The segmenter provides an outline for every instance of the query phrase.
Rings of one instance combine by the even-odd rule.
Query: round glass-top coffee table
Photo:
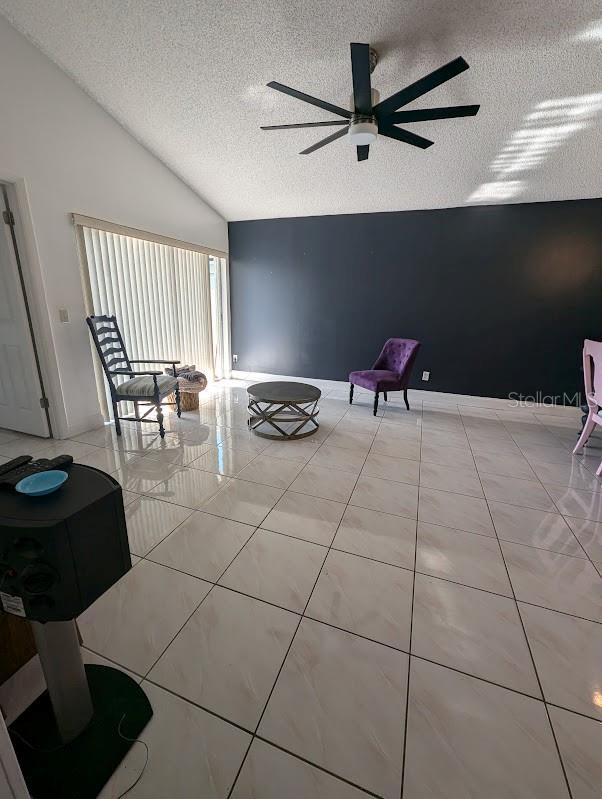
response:
[[[247,389],[248,395],[249,426],[257,435],[272,439],[301,439],[314,433],[318,428],[317,416],[319,412],[318,401],[322,392],[316,387],[303,383],[280,381],[253,384]],[[274,433],[259,429],[264,426],[273,428],[276,432]],[[307,425],[311,425],[311,429],[303,430]]]

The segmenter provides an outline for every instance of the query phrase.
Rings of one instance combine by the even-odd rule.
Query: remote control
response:
[[[74,460],[72,456],[63,454],[55,457],[49,461],[51,469],[62,469],[67,468],[72,465]]]
[[[0,477],[5,474],[14,470],[28,463],[33,459],[31,455],[26,455],[24,456],[20,456],[0,465]]]
[[[45,459],[31,460],[29,456],[23,456],[12,461],[13,465],[16,461],[21,461],[21,465],[14,466],[11,471],[0,474],[0,485],[5,485],[13,487],[24,478],[30,475],[51,470],[68,468],[73,462],[73,457],[69,455],[60,455],[52,459]],[[23,458],[27,459],[23,464]]]

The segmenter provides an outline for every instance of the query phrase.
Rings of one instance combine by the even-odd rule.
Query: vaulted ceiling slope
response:
[[[593,197],[602,195],[600,131],[602,122],[602,11],[592,0],[405,0],[300,0],[183,0],[174,3],[157,0],[0,0],[0,11],[136,137],[229,220],[239,219],[436,208],[478,203],[537,201]],[[354,148],[345,137],[308,156],[297,153],[327,133],[328,129],[261,132],[259,125],[324,120],[331,116],[265,86],[272,79],[348,108],[351,87],[349,42],[369,42],[381,55],[371,82],[384,98],[455,57],[464,56],[471,68],[408,106],[414,108],[481,103],[478,117],[414,123],[411,130],[436,142],[426,152],[380,136],[371,149],[369,160],[358,164]]]

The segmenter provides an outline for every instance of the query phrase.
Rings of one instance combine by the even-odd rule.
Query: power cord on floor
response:
[[[145,747],[145,760],[139,775],[129,787],[116,798],[123,799],[139,783],[143,776],[147,767],[149,758],[149,748],[146,742],[137,738],[130,738],[123,733],[121,728],[126,716],[125,712],[121,718],[117,729],[118,735],[124,740],[132,744],[138,743]],[[47,749],[35,746],[25,739],[18,731],[11,729],[10,735],[16,737],[20,742],[31,750],[45,754],[52,754],[64,748],[67,744],[61,744],[55,747]],[[91,724],[95,723],[92,720]]]
[[[148,764],[149,756],[149,748],[145,741],[137,738],[130,738],[124,735],[121,730],[121,726],[125,718],[125,714],[123,714],[118,726],[118,733],[123,740],[133,743],[138,743],[144,746],[145,750],[145,761],[140,773],[134,782],[123,792],[116,799],[123,799],[141,780]]]

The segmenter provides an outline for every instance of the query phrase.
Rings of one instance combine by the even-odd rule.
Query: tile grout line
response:
[[[556,514],[560,516],[569,528],[572,535],[585,555],[585,559],[598,571],[596,567],[585,548],[578,537],[575,533],[570,525],[566,521],[566,516],[561,510],[547,490],[545,485],[533,467],[524,454],[523,449],[517,444],[517,445],[521,451],[522,455],[527,461],[531,467],[535,475],[535,482],[539,483],[540,486],[548,497],[549,497],[554,507],[555,511],[541,511],[544,512],[551,512]],[[567,490],[571,490],[571,486],[558,486]],[[568,557],[578,557],[574,556],[566,555],[566,553],[556,553],[558,554],[562,554]],[[497,535],[497,530],[494,523],[494,528],[496,531],[496,537]],[[569,518],[579,518],[577,517],[573,517],[569,516]],[[522,543],[520,542],[509,542],[512,543]],[[563,445],[562,450],[566,449]],[[515,506],[518,507],[527,507],[525,506]],[[589,492],[592,493],[600,493],[598,492]],[[573,460],[577,456],[573,456]],[[507,504],[513,504],[511,503],[504,503]],[[554,551],[552,550],[545,550],[548,551]],[[549,485],[553,485],[551,482]],[[504,538],[499,540],[505,540]],[[535,547],[533,548],[540,549]],[[489,500],[488,505],[489,507]]]
[[[410,626],[408,648],[406,697],[405,708],[401,771],[400,799],[403,799],[405,787],[407,749],[409,714],[410,708],[409,704],[410,698],[410,684],[412,665],[412,646],[413,624],[415,594],[418,541],[418,533],[420,498],[420,472],[422,461],[422,445],[423,427],[421,423],[420,430],[420,445],[419,450],[420,454],[419,481],[417,497],[416,522],[415,535],[414,560],[412,584],[412,591],[410,607]],[[423,410],[420,417],[423,423]]]
[[[544,704],[544,700],[542,698],[461,669],[408,651],[337,626],[311,616],[304,615],[301,620],[305,618],[320,625],[333,628],[350,635],[407,655],[413,659],[423,661],[479,681]],[[84,649],[111,662],[123,670],[129,671],[143,681],[149,682],[206,712],[252,735],[253,731],[226,717],[221,715],[213,709],[185,696],[180,694],[172,688],[164,685],[147,676],[142,675],[127,666],[84,644]],[[580,711],[549,701],[548,705],[582,717],[600,723],[600,718],[596,716],[590,716]],[[265,603],[295,615],[301,615],[281,606],[270,603]],[[257,601],[266,602],[246,594],[241,594]],[[227,590],[242,593],[224,586],[217,586]],[[255,737],[263,738],[259,734]]]
[[[566,552],[560,552],[557,550],[539,546],[537,547],[530,544],[526,544],[522,541],[515,541],[510,538],[500,538],[500,541],[504,541],[509,544],[514,544],[531,549],[536,549],[545,552],[550,552],[556,555],[563,555],[568,558],[575,558],[578,560],[591,560],[587,556],[582,558],[580,555],[572,555]],[[478,533],[473,530],[464,530],[459,527],[450,527],[439,522],[423,522],[423,524],[428,524],[434,527],[440,527],[445,530],[452,530],[459,533],[465,533],[468,535],[475,535],[491,541],[495,540],[496,536],[483,533]],[[408,566],[400,566],[399,564],[377,558],[370,557],[369,555],[359,555],[358,553],[343,549],[339,549],[338,552],[347,552],[351,555],[376,561],[378,563],[384,563],[390,566],[395,566],[400,569],[412,569]],[[325,546],[325,544],[320,544],[307,538],[301,538],[297,535],[290,533],[284,533],[279,530],[272,530],[271,527],[262,527],[263,530],[270,530],[270,532],[286,536],[289,538],[294,538],[299,541],[307,541],[318,546]],[[413,516],[401,516],[395,513],[390,513],[387,511],[374,511],[374,513],[381,513],[387,516],[413,520]],[[352,508],[359,508],[362,510],[372,510],[372,508],[365,508],[361,505],[351,505]],[[524,510],[539,510],[536,508],[526,508],[521,505],[511,505],[513,507],[524,508]],[[301,494],[301,491],[292,491],[288,487],[284,493]],[[500,502],[499,505],[510,505],[510,503],[506,502]],[[485,497],[472,497],[472,499],[485,499]],[[444,493],[456,494],[455,491],[448,491]],[[415,485],[412,483],[402,483],[402,485]],[[312,494],[302,494],[302,496],[307,496],[312,497]],[[326,500],[329,502],[338,502],[337,500]],[[480,588],[479,591],[486,591],[486,588]],[[441,581],[449,578],[439,577]],[[463,494],[460,496],[471,496],[468,494]],[[418,572],[422,574],[428,574],[428,572]],[[323,499],[323,497],[316,497],[316,499]],[[477,588],[477,586],[468,586],[472,588]],[[571,616],[575,614],[570,613],[566,615]],[[545,514],[548,511],[540,511]],[[497,503],[498,500],[491,500]],[[454,579],[449,582],[456,582]],[[496,593],[494,590],[489,593]],[[465,583],[460,583],[460,585],[465,585]],[[204,514],[208,511],[202,511]],[[552,514],[556,516],[561,514]],[[595,565],[593,560],[591,564]],[[526,604],[535,604],[531,602]],[[435,577],[438,575],[430,575]],[[564,611],[556,611],[561,613]],[[381,478],[375,478],[380,480]]]
[[[169,505],[174,505],[190,511],[187,517],[161,539],[144,555],[137,555],[137,553],[131,551],[131,553],[143,559],[147,559],[151,560],[153,559],[148,557],[158,546],[171,537],[173,533],[187,521],[189,520],[194,513],[205,513],[215,518],[220,518],[246,525],[255,528],[243,546],[244,547],[263,523],[269,514],[269,512],[256,527],[246,522],[239,522],[238,520],[223,516],[206,511],[203,506],[196,508],[191,508],[188,506],[180,505],[177,503],[162,499],[150,494],[141,494],[140,496],[152,499],[159,502],[164,502]],[[239,479],[235,476],[201,470],[197,469],[197,471],[202,471],[207,473],[225,477],[227,481],[225,485],[209,496],[205,501],[209,502],[214,499],[217,494],[228,486],[232,479]],[[168,566],[157,561],[152,561],[154,562],[167,567],[184,574],[189,574],[189,576],[197,577],[197,579],[202,579],[208,582],[213,582],[213,581],[198,577],[198,575],[190,575],[189,573],[174,567]],[[260,485],[265,485],[268,487],[278,488],[278,487],[265,484],[254,483],[251,481],[242,481]],[[248,465],[261,453],[258,454],[252,458]],[[285,492],[289,489],[279,489]],[[223,573],[222,573],[218,579],[222,579]],[[181,467],[184,468],[192,468],[190,467]],[[235,557],[239,554],[240,550],[239,551]],[[230,563],[227,568],[229,568]]]
[[[416,569],[416,574],[445,582],[462,587],[503,598],[514,599],[507,594],[503,594],[484,588],[464,583],[434,574]],[[412,568],[407,566],[403,566],[387,561],[380,560],[363,554],[359,554],[345,549],[340,549],[332,545],[331,549],[336,552],[340,552],[348,555],[380,564],[405,571],[413,572]],[[169,564],[166,564],[148,557],[148,555],[144,556],[137,555],[135,552],[130,553],[141,560],[148,560],[153,563],[162,567],[199,580],[217,585],[218,583],[206,577],[201,577]],[[602,621],[597,621],[593,619],[575,614],[569,613],[532,602],[521,599],[516,600],[524,605],[540,608],[559,615],[581,620],[595,624],[602,624]],[[322,548],[329,549],[328,546],[277,531],[271,530],[269,528],[257,527],[245,543],[245,546],[256,531],[264,531]],[[287,611],[299,615],[299,612],[265,599],[261,599],[251,594],[248,594],[243,591],[219,584],[222,588],[226,588],[235,592]],[[495,541],[495,537],[485,536],[480,534],[474,533],[482,538]],[[565,557],[569,557],[579,561],[586,560],[575,556],[565,555]],[[155,546],[153,550],[161,543],[171,536],[171,532]],[[517,545],[531,549],[535,548],[523,544],[517,543]],[[563,554],[540,549],[537,551],[549,552],[552,554]],[[236,521],[223,517],[214,516],[214,518],[222,518],[228,521]],[[238,521],[237,523],[251,527],[253,526]],[[352,633],[361,637],[367,637],[356,633]],[[455,529],[453,528],[446,528],[443,525],[444,529]],[[500,539],[501,543],[506,540]],[[353,508],[359,506],[349,506]],[[409,518],[407,517],[397,517],[400,518]],[[505,542],[508,543],[515,543],[517,542]],[[406,651],[399,649],[397,651]],[[469,532],[467,531],[458,531],[461,532]],[[332,624],[329,626],[337,626]]]
[[[305,612],[311,600],[313,593],[322,573],[325,564],[332,547],[334,541],[344,515],[344,511],[331,540],[331,542],[327,549],[327,551],[307,599],[304,607],[288,647],[283,658],[261,713],[250,742],[242,761],[236,774],[227,798],[230,799],[231,795],[234,790],[243,768],[254,740],[257,735],[260,726],[276,686],[294,642],[302,622],[305,617]],[[334,430],[333,430],[319,446],[317,452],[324,445]],[[361,471],[355,479],[354,487],[357,485]],[[352,489],[349,494],[349,499],[351,498],[354,489]],[[368,454],[367,452],[364,458],[364,464]],[[377,428],[377,431],[380,427],[380,421]],[[350,505],[347,501],[346,508]],[[374,796],[378,796],[376,794],[370,793]],[[269,514],[266,514],[265,520]],[[335,425],[335,430],[337,425]]]
[[[196,579],[209,583],[211,586],[205,595],[179,628],[169,642],[164,648],[146,672],[144,676],[146,678],[181,632],[183,629],[217,585],[217,582],[213,583],[198,577]],[[218,578],[219,580],[248,542],[253,536],[257,528],[255,529],[249,538],[243,543],[226,567],[221,573]],[[148,561],[154,563],[154,561]]]
[[[337,780],[342,782],[358,790],[363,794],[379,799],[385,799],[379,794],[377,794],[368,789],[357,784],[347,778],[333,772],[321,765],[315,763],[306,758],[287,749],[280,744],[271,741],[258,734],[253,737],[273,747],[274,747],[287,754],[331,776]],[[303,799],[312,799],[310,796]]]
[[[543,704],[549,724],[550,729],[555,745],[566,784],[569,796],[572,799],[572,792],[564,762],[556,734],[549,711],[544,690],[535,660],[522,616],[519,604],[515,596],[515,602],[519,618],[528,649],[533,665],[535,673],[543,699]]]
[[[524,691],[467,671],[451,665],[437,661],[415,653],[410,653],[410,651],[348,629],[339,626],[330,622],[306,614],[302,614],[289,608],[244,592],[238,589],[218,583],[214,583],[206,578],[195,578],[201,581],[211,583],[214,588],[216,586],[222,589],[238,594],[294,615],[301,616],[319,624],[339,630],[346,633],[387,648],[397,652],[401,652],[416,659],[425,661],[487,683],[535,700],[541,702],[545,701],[540,697],[535,696]],[[416,574],[428,577],[437,580],[442,580],[462,587],[488,594],[505,599],[513,600],[513,597],[496,593],[464,584],[455,582],[424,573],[416,570]],[[599,720],[595,717],[562,705],[556,705],[557,707],[583,716],[590,719]],[[188,573],[167,565],[152,561],[154,563],[160,566],[194,578],[195,576]],[[564,615],[570,615],[541,606],[520,601],[525,605],[533,607],[537,607]],[[404,567],[400,567],[380,561],[373,561],[378,563],[410,572],[413,571]],[[87,645],[86,648],[95,653],[110,660],[106,655],[91,648]],[[210,712],[215,712],[210,709],[191,700],[187,700]],[[344,553],[368,560],[374,560],[360,555],[354,555],[354,553]],[[590,622],[591,623],[596,623],[582,617],[569,616],[574,618]],[[248,540],[234,558],[235,559],[253,536],[252,534]],[[122,667],[132,671],[129,667],[118,663],[117,661],[113,661]],[[263,528],[258,528],[253,532],[258,532]],[[344,550],[337,550],[333,548],[335,552],[339,551],[344,552]],[[144,680],[149,678],[140,675]],[[226,570],[229,568],[233,561],[231,561]],[[548,702],[553,705],[556,703]]]
[[[514,507],[523,508],[527,510],[537,510],[546,513],[551,513],[559,516],[566,522],[566,518],[575,518],[579,519],[579,517],[574,517],[563,513],[547,490],[545,485],[534,470],[534,478],[514,478],[509,475],[496,475],[492,473],[479,470],[477,465],[476,470],[482,486],[481,475],[506,478],[507,479],[516,479],[528,482],[534,482],[538,483],[550,500],[555,510],[548,510],[540,508],[535,508],[524,505],[520,505],[504,500],[490,500],[485,493],[483,488],[483,496],[489,508],[489,502],[495,502]],[[600,571],[590,557],[585,548],[568,523],[567,524],[572,535],[585,555],[585,559],[589,561],[596,571]],[[476,453],[472,450],[472,446],[470,442],[470,437],[466,431],[466,427],[464,421],[463,416],[460,412],[460,417],[464,426],[469,448],[476,464],[476,455],[484,453]],[[547,550],[542,547],[537,547],[517,541],[513,541],[509,539],[499,539],[509,543],[518,544],[524,546],[529,546],[534,549],[540,549],[546,551],[555,552],[555,550]],[[521,456],[531,465],[518,444],[514,442],[521,452]],[[561,552],[556,553],[569,557],[579,557]],[[571,490],[572,486],[563,486],[559,484],[558,486],[567,490]],[[595,520],[585,519],[581,521],[593,521],[595,524]],[[590,492],[587,493],[597,494],[602,492]],[[497,531],[494,524],[496,535],[499,538]],[[511,435],[509,430],[507,434]],[[564,446],[561,449],[566,450]],[[453,493],[461,493],[459,492],[450,492]],[[549,485],[553,485],[551,482]]]
[[[573,796],[569,782],[567,773],[551,718],[546,702],[546,698],[526,630],[515,591],[505,557],[489,505],[489,501],[486,498],[487,509],[495,532],[498,545],[511,588],[513,595],[514,604],[516,609],[523,633],[524,638],[530,657],[541,695],[544,708],[561,767],[569,797],[573,799]]]

